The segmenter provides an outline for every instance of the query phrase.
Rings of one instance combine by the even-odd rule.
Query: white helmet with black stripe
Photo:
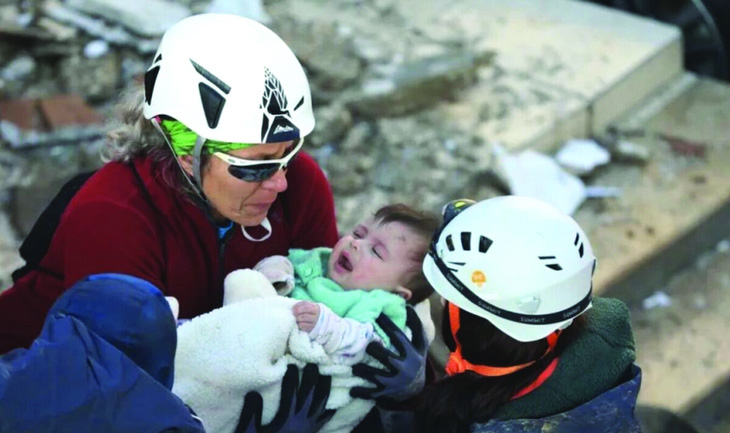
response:
[[[526,197],[502,196],[476,203],[459,200],[450,203],[444,207],[444,223],[434,237],[428,254],[423,264],[423,272],[436,291],[459,308],[486,319],[503,332],[518,341],[527,342],[543,339],[556,330],[565,328],[578,316],[591,308],[592,278],[596,262],[589,240],[575,220],[542,201]]]
[[[158,116],[169,116],[182,123],[200,136],[212,140],[236,143],[270,143],[294,140],[308,135],[315,127],[309,84],[302,66],[286,43],[267,27],[253,20],[235,15],[210,13],[191,16],[178,22],[165,32],[153,61],[145,75],[145,96],[144,115],[148,120]]]

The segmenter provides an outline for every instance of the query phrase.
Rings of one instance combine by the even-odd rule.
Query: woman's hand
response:
[[[393,404],[407,399],[417,394],[424,387],[426,356],[428,346],[421,322],[413,308],[409,306],[407,310],[407,320],[406,325],[411,329],[413,337],[411,342],[401,330],[385,315],[381,314],[376,321],[388,336],[397,353],[383,347],[380,343],[372,342],[368,345],[366,352],[385,366],[385,370],[362,364],[353,365],[353,374],[371,383],[376,387],[355,387],[351,389],[350,395],[357,398],[374,399],[380,404]]]
[[[313,364],[307,364],[304,368],[300,384],[299,377],[299,369],[294,365],[289,365],[282,381],[282,389],[279,408],[271,423],[266,426],[261,426],[261,417],[263,406],[263,399],[258,392],[253,391],[246,394],[238,426],[234,433],[315,433],[334,415],[335,410],[326,410],[325,406],[331,389],[331,377],[320,375],[317,366]]]

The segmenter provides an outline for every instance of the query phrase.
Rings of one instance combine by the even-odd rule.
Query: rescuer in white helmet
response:
[[[640,384],[640,369],[634,364],[635,352],[627,307],[619,300],[593,297],[592,282],[596,259],[587,236],[575,221],[544,202],[524,197],[504,196],[478,202],[458,200],[445,205],[443,225],[434,237],[422,269],[428,280],[445,301],[442,335],[451,353],[446,366],[446,378],[427,388],[417,410],[417,432],[465,431],[486,432],[544,431],[547,427],[562,432],[640,432],[633,411]]]

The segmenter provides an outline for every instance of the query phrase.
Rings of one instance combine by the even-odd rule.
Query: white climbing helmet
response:
[[[211,140],[240,143],[267,143],[288,141],[306,136],[314,129],[314,120],[309,84],[302,66],[285,42],[265,26],[255,21],[236,15],[210,13],[191,16],[178,22],[165,32],[153,61],[145,76],[145,97],[144,114],[147,119],[163,115],[169,116],[181,122],[200,136]]]
[[[580,227],[571,217],[536,199],[513,196],[503,196],[472,204],[451,203],[445,207],[443,227],[435,235],[429,252],[423,264],[425,276],[438,293],[461,309],[488,320],[500,330],[518,341],[527,342],[543,339],[556,330],[565,328],[578,316],[591,307],[592,277],[596,261],[588,239]]]

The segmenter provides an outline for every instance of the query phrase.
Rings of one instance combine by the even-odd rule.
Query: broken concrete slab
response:
[[[620,187],[624,191],[620,200],[606,200],[598,207],[581,209],[575,217],[584,224],[600,260],[595,277],[596,292],[606,290],[632,303],[642,296],[641,289],[657,289],[676,271],[691,262],[697,252],[709,248],[707,233],[730,235],[730,166],[730,86],[701,78],[673,100],[665,101],[663,108],[658,109],[647,101],[648,113],[638,109],[616,123],[618,130],[634,130],[640,128],[646,131],[644,137],[635,137],[631,140],[652,150],[652,158],[642,167],[611,164],[596,176],[592,183]],[[706,144],[707,157],[703,159],[674,153],[661,135],[668,135]]]
[[[49,17],[60,22],[72,25],[80,29],[93,36],[105,39],[111,43],[123,46],[129,46],[134,48],[141,53],[154,53],[159,43],[158,38],[146,38],[134,36],[128,31],[118,25],[109,25],[103,20],[90,17],[54,0],[47,0],[41,6],[42,12]]]
[[[126,0],[122,2],[111,0],[67,0],[66,4],[70,7],[86,14],[96,15],[114,23],[119,23],[136,34],[146,37],[156,37],[162,35],[166,29],[191,14],[190,9],[179,3],[163,0]]]
[[[730,253],[720,251],[715,247],[702,255],[689,267],[677,275],[664,287],[664,291],[672,298],[672,305],[665,308],[649,310],[634,307],[631,313],[637,348],[637,361],[643,370],[642,388],[639,397],[639,404],[663,407],[680,414],[702,411],[709,408],[697,407],[712,391],[718,385],[725,386],[730,374],[730,365],[726,362],[730,353],[730,342],[727,338],[727,330],[730,326],[730,317],[727,313],[730,307]],[[695,415],[688,419],[699,417]]]
[[[689,73],[645,105],[614,124],[619,131],[644,131],[630,139],[652,150],[652,156],[643,169],[611,167],[599,176],[603,180],[625,185],[623,199],[604,203],[603,216],[584,214],[582,218],[599,259],[596,275],[596,291],[604,295],[619,297],[634,307],[638,356],[645,373],[639,403],[664,407],[680,414],[688,412],[693,419],[701,416],[702,409],[697,406],[714,394],[727,386],[730,369],[725,361],[730,355],[725,331],[728,327],[728,264],[727,247],[718,248],[717,261],[696,260],[702,252],[716,248],[719,240],[730,236],[730,85],[707,79],[697,79]],[[643,298],[660,289],[672,297],[672,307],[649,311],[637,310]],[[704,158],[690,152],[686,154],[675,152],[663,136],[676,137],[688,142],[700,144],[706,153]],[[705,271],[689,270],[690,275],[668,283],[670,276],[694,263]]]
[[[390,74],[365,80],[360,89],[349,96],[348,105],[353,111],[364,116],[376,118],[381,117],[398,116],[414,112],[455,98],[459,92],[465,90],[476,82],[479,68],[487,65],[493,57],[493,52],[476,53],[465,51],[453,51],[440,55],[426,58],[416,61],[395,66]]]
[[[547,86],[561,88],[591,102],[591,130],[599,131],[620,115],[650,94],[663,83],[680,74],[683,69],[681,33],[677,28],[612,9],[604,8],[588,2],[563,1],[538,1],[514,3],[506,0],[474,3],[460,2],[440,19],[455,19],[468,36],[481,39],[481,45],[498,52],[497,64],[511,74],[522,74]]]
[[[683,57],[681,35],[676,28],[666,27],[672,30],[672,37],[656,47],[646,58],[638,60],[634,67],[613,81],[606,91],[598,95],[591,105],[591,130],[595,132],[603,130],[618,117],[624,114],[641,102],[661,86],[681,76],[683,72]]]
[[[554,151],[558,144],[573,138],[590,136],[589,103],[576,95],[554,87],[546,87],[529,78],[512,75],[500,70],[485,70],[477,84],[461,94],[459,100],[443,104],[436,108],[439,114],[449,122],[480,137],[487,147],[490,143],[498,143],[511,151],[530,149],[546,152]]]
[[[681,35],[678,29],[593,4],[573,1],[541,1],[513,3],[508,0],[481,2],[463,0],[439,3],[429,8],[419,8],[409,1],[397,2],[398,9],[408,11],[415,27],[426,32],[435,27],[457,29],[464,34],[464,39],[474,41],[475,47],[496,52],[495,67],[507,76],[528,81],[536,91],[547,94],[563,93],[568,101],[579,100],[577,110],[570,103],[545,114],[556,122],[542,121],[542,127],[536,127],[517,112],[512,114],[522,118],[512,123],[521,126],[510,130],[526,129],[535,133],[523,133],[525,142],[513,144],[504,142],[504,146],[521,148],[538,144],[557,145],[533,136],[552,136],[567,139],[561,131],[587,119],[586,133],[572,137],[586,137],[598,132],[619,115],[629,109],[659,86],[682,72]],[[495,131],[485,127],[482,134],[485,141],[492,140]]]
[[[437,108],[445,119],[478,136],[485,143],[498,142],[510,150],[534,149],[540,151],[554,151],[557,144],[572,138],[590,137],[607,122],[626,110],[682,69],[681,59],[676,56],[681,43],[681,33],[675,28],[588,3],[562,0],[525,2],[461,0],[436,0],[425,7],[415,0],[383,1],[379,6],[366,2],[357,2],[339,9],[336,21],[321,2],[306,1],[271,3],[271,16],[292,16],[312,27],[336,25],[349,30],[354,39],[355,53],[365,61],[373,58],[369,71],[390,64],[405,64],[418,60],[421,50],[440,49],[495,53],[493,65],[482,69],[477,84],[460,93],[454,101],[441,101]]]

